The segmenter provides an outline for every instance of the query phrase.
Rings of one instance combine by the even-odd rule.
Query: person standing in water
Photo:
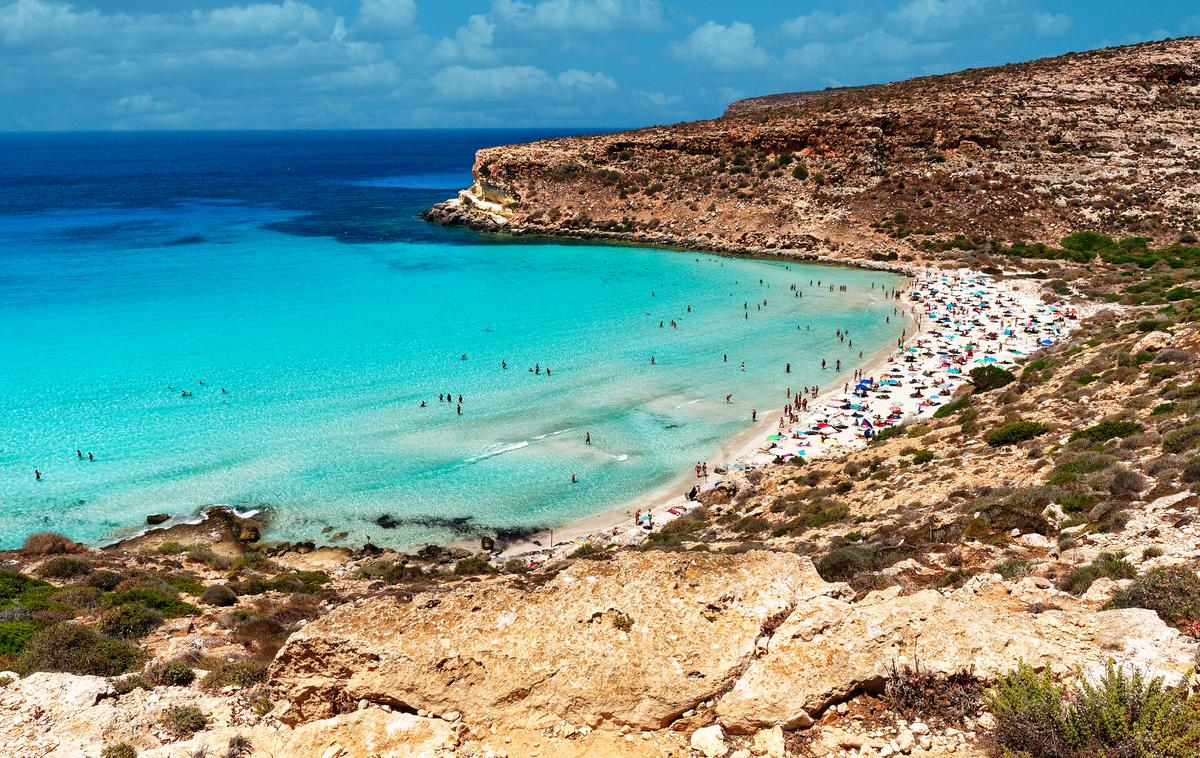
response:
[[[42,472],[39,470],[35,468],[35,481],[40,481],[42,478]]]
[[[590,432],[589,432],[585,434],[585,443],[586,445],[590,445],[592,444],[591,439]]]

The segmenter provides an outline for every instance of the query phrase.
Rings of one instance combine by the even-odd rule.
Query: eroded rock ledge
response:
[[[871,593],[854,603],[846,585],[823,582],[807,558],[778,552],[714,555],[685,553],[623,553],[609,561],[577,561],[542,584],[513,580],[502,586],[459,586],[443,594],[419,594],[409,602],[380,597],[340,608],[291,637],[272,666],[271,689],[286,722],[300,723],[352,710],[363,700],[416,712],[446,713],[507,728],[550,728],[565,724],[603,729],[660,729],[704,708],[730,733],[779,725],[789,729],[808,725],[825,710],[861,691],[881,687],[889,665],[919,664],[925,670],[950,673],[967,667],[985,679],[1011,668],[1019,658],[1061,671],[1113,659],[1136,663],[1176,682],[1192,669],[1196,646],[1147,610],[1096,611],[1079,600],[1028,581],[1011,586],[985,575],[954,591],[926,590],[902,597],[896,589]]]

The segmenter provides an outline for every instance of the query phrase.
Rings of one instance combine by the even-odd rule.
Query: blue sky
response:
[[[236,4],[238,0],[0,0],[0,130],[534,126],[599,127],[635,126],[715,116],[733,99],[752,95],[893,80],[1131,42],[1200,33],[1200,1],[1186,0],[1134,3],[1123,0],[866,0],[774,2],[699,0],[298,0]]]

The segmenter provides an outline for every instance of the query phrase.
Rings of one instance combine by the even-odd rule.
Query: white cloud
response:
[[[984,13],[986,0],[908,0],[891,14],[892,21],[897,25],[896,32],[900,34],[910,33],[918,37],[933,38],[949,35],[973,23],[984,24],[989,23]]]
[[[452,60],[460,59],[478,62],[490,60],[495,56],[495,52],[491,47],[494,39],[495,25],[485,15],[476,14],[469,17],[466,23],[457,29],[453,39],[442,39],[437,48],[437,54],[442,58]]]
[[[566,70],[554,77],[537,66],[501,66],[486,68],[471,68],[455,64],[439,71],[432,79],[433,87],[442,98],[453,101],[484,101],[517,100],[529,97],[544,97],[569,98],[576,95],[618,90],[616,82],[605,74],[574,69]]]
[[[570,69],[559,74],[556,78],[557,83],[566,89],[578,91],[604,89],[613,90],[617,88],[616,82],[610,77],[601,73],[596,73],[575,69]]]
[[[784,62],[787,67],[807,70],[827,67],[834,55],[833,45],[823,42],[809,42],[798,48],[788,50],[784,55]]]
[[[416,9],[415,0],[362,0],[355,27],[356,33],[364,37],[384,38],[394,36],[409,31],[415,21]]]
[[[285,0],[279,4],[262,3],[244,6],[233,6],[207,11],[192,11],[191,17],[199,31],[207,35],[227,38],[231,36],[282,39],[292,39],[332,33],[335,20],[330,14],[320,12],[311,6],[294,0]]]
[[[436,91],[444,98],[450,100],[501,100],[534,92],[550,86],[552,79],[546,71],[534,66],[503,66],[488,68],[470,68],[455,64],[443,69],[434,75],[431,81]]]
[[[1034,25],[1035,31],[1039,36],[1046,37],[1061,36],[1066,34],[1071,30],[1073,23],[1072,18],[1065,14],[1057,14],[1041,12],[1034,15]]]
[[[601,32],[661,27],[663,17],[659,0],[541,0],[532,4],[518,0],[494,0],[491,12],[496,18],[514,26],[543,31],[568,31]]]
[[[0,7],[0,39],[7,47],[19,47],[54,41],[76,41],[86,38],[94,38],[102,34],[106,23],[104,16],[97,11],[77,12],[70,5],[39,0],[18,0],[6,6]]]
[[[836,14],[818,10],[811,13],[795,17],[782,22],[781,29],[786,35],[802,39],[824,38],[834,36],[839,36],[851,31],[860,23],[853,14]]]
[[[769,56],[757,43],[754,29],[749,23],[735,22],[727,26],[709,21],[692,31],[688,37],[672,46],[673,53],[680,58],[704,64],[721,71],[742,71],[764,67],[769,61]]]

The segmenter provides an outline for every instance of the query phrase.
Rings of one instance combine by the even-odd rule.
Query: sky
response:
[[[276,129],[288,128],[539,127],[619,128],[715,117],[733,100],[760,94],[882,82],[1146,40],[1200,34],[1200,1],[1051,0],[866,0],[767,2],[719,0],[287,0],[238,4],[236,0],[0,0],[0,130]]]

